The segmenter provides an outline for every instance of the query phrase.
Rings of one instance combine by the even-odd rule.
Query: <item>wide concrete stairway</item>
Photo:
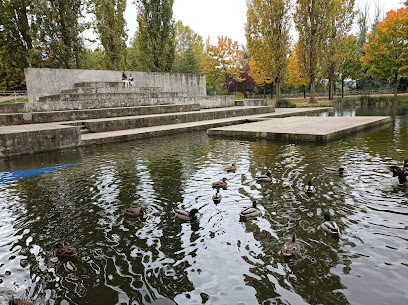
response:
[[[63,127],[64,137],[72,137],[72,146],[65,140],[64,147],[104,143],[120,141],[216,127],[240,123],[263,116],[268,113],[274,112],[274,106],[267,106],[266,101],[250,101],[247,106],[241,100],[236,107],[234,101],[226,103],[227,107],[202,109],[207,97],[197,97],[189,96],[183,92],[164,92],[159,88],[152,87],[140,88],[124,88],[122,82],[105,83],[93,82],[75,84],[74,88],[67,90],[63,90],[60,94],[41,97],[37,102],[26,104],[26,112],[8,113],[0,110],[0,125],[9,126],[12,133],[17,130],[26,131],[35,131],[44,143],[36,151],[43,151],[57,149],[59,144],[54,142],[47,150],[47,141],[43,139],[42,133],[48,132],[46,139],[52,139],[57,142],[59,135],[49,134],[54,130],[59,130],[60,134]],[[7,132],[6,127],[1,127],[0,134]],[[225,99],[218,105],[225,105]],[[69,136],[69,129],[74,129]],[[18,154],[17,151],[10,154]]]

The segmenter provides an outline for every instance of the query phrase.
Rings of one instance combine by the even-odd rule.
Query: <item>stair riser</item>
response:
[[[62,101],[50,103],[30,103],[26,106],[30,106],[29,111],[49,111],[70,110],[93,109],[105,108],[128,107],[141,106],[158,105],[181,104],[196,104],[196,97],[184,97],[162,98],[143,98],[139,97],[134,99],[117,99],[105,100],[97,101],[99,100],[83,101]]]
[[[77,88],[64,90],[61,91],[62,94],[86,94],[107,93],[158,93],[162,92],[161,88],[151,87],[142,87],[138,88],[134,87],[128,88],[92,88],[85,87],[81,88]]]
[[[119,130],[131,129],[147,127],[182,123],[217,119],[249,115],[268,113],[274,111],[274,107],[260,107],[258,108],[254,108],[235,110],[226,110],[210,112],[203,112],[179,114],[170,114],[165,116],[133,118],[127,118],[112,120],[88,121],[84,123],[91,132],[103,132]]]
[[[15,113],[11,114],[0,114],[0,125],[10,126],[11,125],[16,125],[41,123],[82,120],[89,119],[108,118],[139,115],[160,114],[178,112],[196,111],[200,110],[200,104],[187,104],[185,105],[167,105],[132,107],[99,109],[63,111],[53,112]]]

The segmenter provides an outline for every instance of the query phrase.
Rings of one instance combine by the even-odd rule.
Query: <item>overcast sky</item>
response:
[[[239,45],[246,44],[244,26],[246,22],[246,0],[174,0],[173,11],[175,20],[181,20],[183,24],[189,26],[197,33],[203,37],[204,41],[209,37],[212,44],[217,43],[217,36],[223,35],[238,41]],[[356,4],[361,6],[369,2],[372,12],[376,4],[383,8],[384,14],[393,8],[395,10],[403,6],[402,4],[403,0],[356,0]],[[136,13],[136,7],[133,0],[127,0],[127,8],[125,14],[125,18],[127,23],[129,39],[133,36],[137,28]],[[293,30],[291,35],[296,36]]]

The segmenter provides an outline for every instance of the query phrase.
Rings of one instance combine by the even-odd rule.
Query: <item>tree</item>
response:
[[[368,24],[369,4],[370,3],[366,2],[363,8],[358,9],[357,16],[357,22],[359,29],[358,34],[358,38],[357,42],[358,44],[358,48],[361,54],[363,55],[363,44],[367,42]]]
[[[123,15],[126,8],[126,0],[90,0],[91,5],[90,8],[91,12],[95,15],[94,26],[94,30],[98,35],[104,50],[105,55],[104,62],[106,69],[113,70],[123,70],[126,66],[126,45],[125,43],[127,39],[126,28],[126,22]]]
[[[355,0],[343,0],[341,1],[329,1],[327,5],[329,6],[328,25],[328,38],[324,47],[322,66],[329,80],[329,100],[333,100],[334,96],[334,78],[343,55],[342,53],[344,49],[341,46],[342,41],[350,30],[354,16],[355,15],[353,9]]]
[[[250,68],[249,64],[247,64],[241,69],[240,70],[241,72],[239,76],[240,79],[245,79],[242,81],[237,81],[233,79],[230,80],[230,90],[233,92],[241,92],[244,96],[246,99],[248,96],[248,92],[253,92],[256,90],[257,86],[255,81],[249,74]]]
[[[75,68],[79,68],[84,50],[84,41],[82,34],[85,28],[85,24],[80,22],[84,9],[82,0],[38,0],[36,11],[36,16],[39,27],[40,42],[42,47],[42,52],[49,67]]]
[[[304,73],[305,69],[301,65],[303,64],[300,62],[299,53],[299,48],[298,44],[295,44],[294,48],[292,51],[288,61],[288,79],[287,83],[295,86],[295,88],[303,87],[303,91],[304,99],[306,96],[305,87],[309,82],[308,76]]]
[[[136,0],[138,8],[138,15],[137,17],[139,28],[140,39],[138,39],[138,55],[137,57],[144,71],[157,72],[167,72],[171,71],[175,54],[175,29],[173,17],[173,10],[172,8],[174,0]]]
[[[408,8],[401,8],[396,11],[391,10],[387,14],[385,20],[377,24],[377,30],[375,36],[370,33],[368,36],[369,43],[364,45],[363,49],[366,54],[361,58],[362,66],[367,69],[367,73],[374,77],[394,78],[394,96],[397,96],[398,82],[398,76],[407,76],[408,74],[408,15]]]
[[[267,85],[273,83],[273,79],[269,78],[268,76],[263,68],[263,66],[253,58],[251,58],[249,62],[249,65],[250,69],[248,75],[253,78],[255,82],[259,87],[263,87],[264,91],[264,98],[266,95],[266,89]]]
[[[344,97],[344,81],[347,77],[355,80],[361,76],[361,71],[360,52],[358,48],[358,42],[357,38],[353,35],[348,35],[342,39],[341,47],[342,49],[342,56],[341,61],[339,67],[339,71],[341,82],[342,89],[341,90],[342,97]]]
[[[244,51],[240,50],[237,41],[234,42],[226,36],[218,36],[218,45],[210,45],[208,40],[207,43],[207,53],[204,59],[203,64],[204,71],[206,75],[207,85],[211,88],[219,88],[224,85],[229,95],[231,93],[229,80],[233,79],[237,81],[243,81],[243,79],[239,77],[240,73],[240,69],[244,61],[243,56]]]
[[[332,5],[329,5],[327,0],[296,0],[296,8],[294,18],[296,28],[299,33],[299,57],[306,74],[310,81],[310,103],[315,103],[315,81],[320,71],[320,60],[323,56],[325,49],[325,44],[332,33],[330,16],[332,9]],[[331,2],[336,0],[330,0]]]
[[[276,93],[278,100],[281,96],[280,85],[286,73],[290,41],[289,35],[290,25],[290,17],[289,13],[290,5],[290,0],[250,0],[246,2],[248,6],[247,17],[247,22],[245,27],[248,49],[250,54],[258,63],[262,65],[265,72],[275,83],[276,89]]]
[[[202,73],[202,68],[200,64],[202,62],[204,55],[204,45],[202,37],[196,33],[188,26],[184,26],[181,21],[177,21],[175,25],[175,56],[172,69],[173,72],[188,73]]]

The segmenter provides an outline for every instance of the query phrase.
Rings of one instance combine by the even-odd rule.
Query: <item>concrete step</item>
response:
[[[137,93],[158,93],[162,92],[162,89],[158,87],[131,87],[127,88],[121,87],[107,87],[109,88],[101,87],[103,88],[95,87],[77,87],[72,89],[61,90],[62,95],[63,94],[85,94],[108,93],[130,93],[128,92]]]
[[[90,119],[105,118],[122,117],[142,115],[153,114],[157,114],[192,111],[200,111],[200,104],[173,104],[171,105],[137,106],[131,107],[104,108],[96,109],[75,110],[57,111],[42,112],[20,113],[14,113],[0,114],[0,124],[5,126],[16,125],[42,123],[69,121],[73,121]]]
[[[133,89],[129,89],[125,88],[128,90],[119,92],[95,93],[63,93],[55,95],[45,96],[39,98],[39,103],[43,102],[44,103],[64,101],[88,101],[95,100],[99,101],[115,99],[121,99],[129,100],[127,99],[150,98],[164,98],[183,97],[187,97],[187,93],[183,92],[133,92]]]
[[[83,82],[75,83],[74,86],[75,88],[80,87],[100,88],[104,87],[105,88],[109,88],[107,87],[114,88],[119,88],[124,87],[124,83],[121,81],[119,82]]]
[[[274,112],[274,106],[262,106],[252,107],[246,106],[248,107],[232,107],[213,109],[204,109],[199,111],[149,115],[134,116],[115,118],[106,118],[82,121],[83,124],[87,126],[91,133],[95,133],[139,128],[163,125],[179,124],[182,123],[218,119],[252,115],[270,113]]]

